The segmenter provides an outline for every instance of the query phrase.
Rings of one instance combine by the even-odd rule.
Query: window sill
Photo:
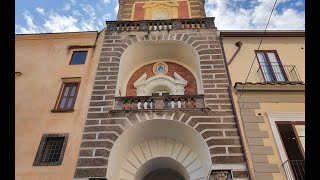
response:
[[[71,65],[85,65],[85,63],[80,63],[82,64],[68,64]]]
[[[53,113],[63,113],[74,112],[74,109],[62,110],[55,109],[50,111]]]
[[[35,162],[34,161],[33,166],[59,166],[63,163],[59,161],[57,162]]]

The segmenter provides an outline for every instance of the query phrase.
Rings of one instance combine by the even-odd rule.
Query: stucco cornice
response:
[[[236,90],[237,91],[297,91],[304,92],[305,90],[305,84],[301,83],[282,83],[284,84],[276,83],[259,83],[253,84],[255,83],[246,84],[238,82],[236,82],[234,87]]]
[[[263,35],[264,34],[264,37],[305,37],[305,31],[303,30],[274,30],[266,31],[265,34],[264,33],[264,31],[258,30],[220,30],[220,36],[225,37],[259,37]]]
[[[77,38],[94,38],[97,36],[98,32],[96,31],[92,31],[88,32],[76,32],[58,33],[49,33],[31,34],[16,34],[15,36],[15,40],[33,40],[50,39],[60,39]]]

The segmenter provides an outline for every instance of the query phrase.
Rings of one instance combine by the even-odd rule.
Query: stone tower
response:
[[[204,4],[203,0],[156,1],[134,0],[120,0],[119,5],[118,21],[107,21],[100,58],[83,133],[74,179],[142,180],[147,179],[185,179],[189,180],[202,179],[248,179],[246,162],[230,96],[228,76],[222,46],[219,37],[219,32],[215,26],[213,17],[205,17]]]

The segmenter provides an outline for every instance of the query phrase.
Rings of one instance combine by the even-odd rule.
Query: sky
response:
[[[112,21],[116,20],[118,8],[118,0],[15,0],[15,34],[22,34],[45,33],[68,32],[91,31],[101,31],[105,26],[105,21]],[[264,30],[275,1],[276,0],[206,0],[205,5],[206,17],[215,17],[215,24],[218,30]],[[305,0],[278,0],[267,30],[305,30]]]

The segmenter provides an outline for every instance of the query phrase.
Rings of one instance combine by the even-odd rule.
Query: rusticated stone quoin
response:
[[[245,171],[232,171],[233,177],[236,178],[247,178],[248,176],[247,172]]]
[[[75,174],[74,177],[77,178],[96,177],[105,177],[107,169],[105,168],[76,168]]]
[[[102,166],[107,165],[108,160],[101,158],[79,158],[77,163],[77,167],[81,167],[82,166],[86,167],[91,166]]]
[[[235,164],[244,163],[245,160],[243,156],[217,156],[210,158],[212,159],[212,163],[217,164]]]

